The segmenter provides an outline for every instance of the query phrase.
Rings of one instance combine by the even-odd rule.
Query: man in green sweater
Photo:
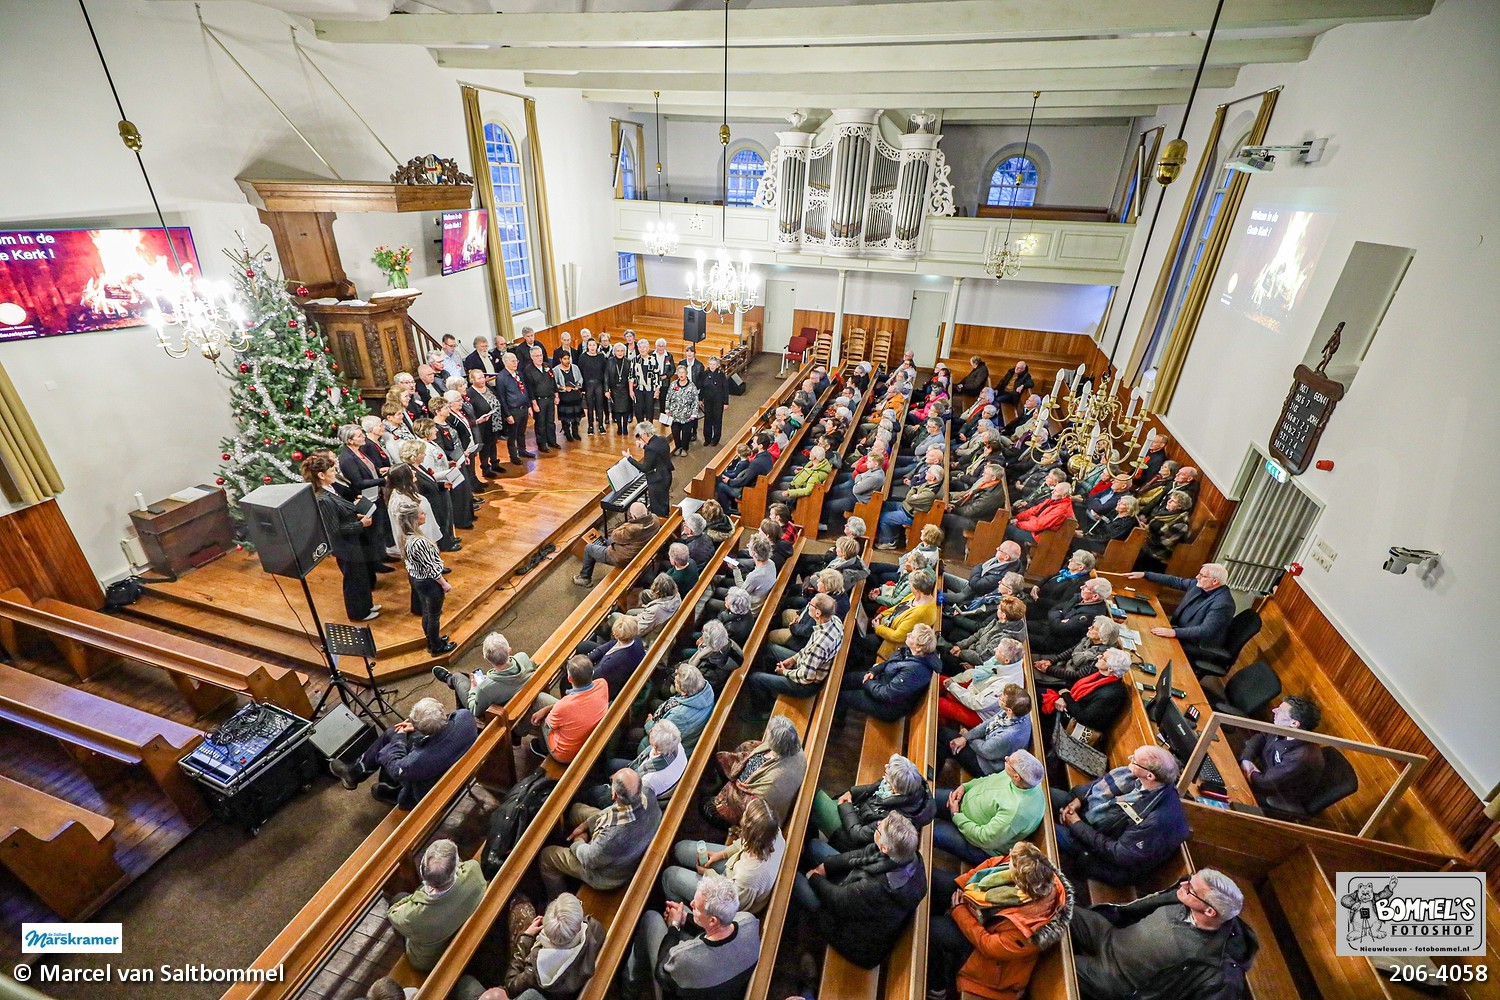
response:
[[[471,859],[460,864],[457,846],[452,840],[439,840],[432,843],[423,854],[418,866],[422,884],[417,890],[391,904],[387,914],[391,925],[405,939],[407,959],[417,971],[430,971],[438,962],[451,938],[477,908],[487,887],[479,861]]]
[[[1041,762],[1026,750],[1017,750],[1006,758],[1003,771],[971,780],[955,789],[937,791],[938,817],[934,823],[934,846],[975,865],[989,858],[1008,854],[1015,842],[1031,834],[1039,826],[1048,807],[1048,800],[1042,785],[1045,769]]]

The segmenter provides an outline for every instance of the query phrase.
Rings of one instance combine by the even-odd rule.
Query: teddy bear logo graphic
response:
[[[1376,906],[1377,902],[1392,898],[1398,879],[1393,875],[1382,890],[1377,891],[1372,882],[1362,881],[1352,884],[1350,892],[1341,897],[1340,904],[1350,912],[1346,928],[1346,938],[1351,945],[1365,939],[1372,941],[1385,938],[1388,933],[1388,922],[1379,917]]]

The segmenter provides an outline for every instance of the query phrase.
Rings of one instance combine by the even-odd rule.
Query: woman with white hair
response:
[[[795,471],[790,481],[785,488],[774,489],[769,496],[772,501],[795,506],[797,500],[810,495],[813,491],[833,474],[833,466],[824,447],[816,445],[810,449],[808,461]]]
[[[1121,648],[1121,626],[1107,615],[1095,616],[1086,634],[1077,644],[1055,657],[1034,659],[1032,664],[1037,684],[1044,687],[1064,688],[1096,671],[1099,656],[1108,649]]]
[[[733,751],[722,751],[715,755],[715,765],[726,783],[716,794],[704,798],[701,813],[706,821],[717,828],[727,828],[738,822],[750,797],[762,797],[772,808],[779,820],[787,817],[806,770],[806,760],[795,724],[787,716],[773,715],[766,724],[764,735],[760,741],[746,741]]]
[[[436,519],[440,534],[438,548],[442,551],[458,551],[463,546],[454,532],[449,491],[423,466],[429,445],[424,441],[414,439],[401,442],[396,453],[401,462],[411,468],[419,493],[429,501],[429,507]]]
[[[664,411],[671,421],[674,450],[673,454],[680,456],[688,455],[688,447],[696,431],[700,406],[698,389],[691,379],[687,365],[678,365],[672,380],[665,390]]]
[[[733,882],[737,891],[739,909],[757,915],[764,909],[775,882],[786,846],[777,816],[763,799],[752,797],[747,802],[740,821],[732,831],[728,844],[686,840],[677,842],[673,850],[674,865],[667,867],[662,875],[661,883],[666,899],[682,902],[691,901],[703,876],[711,871],[724,875]]]
[[[1042,712],[1049,715],[1060,708],[1077,721],[1096,732],[1109,732],[1129,703],[1129,695],[1124,679],[1130,672],[1130,654],[1124,649],[1110,647],[1096,657],[1095,670],[1063,690],[1047,689],[1042,692]],[[1048,727],[1044,727],[1044,735],[1049,735]]]
[[[991,717],[998,711],[1000,694],[1008,684],[1025,685],[1024,645],[1012,638],[1003,638],[995,645],[992,656],[981,664],[947,678],[943,682],[944,691],[939,701],[939,718],[944,722],[968,729]]]
[[[537,915],[533,905],[525,896],[517,896],[509,911],[510,962],[504,978],[504,989],[515,1000],[561,1000],[577,997],[592,977],[605,935],[605,928],[598,920],[585,914],[580,900],[573,893],[563,892],[548,905],[544,915]]]
[[[715,690],[707,681],[697,665],[688,662],[679,664],[674,672],[671,694],[646,717],[642,727],[645,733],[638,747],[638,753],[646,750],[649,745],[649,735],[656,725],[670,721],[677,729],[685,751],[691,754],[712,711],[716,697]]]
[[[667,573],[659,573],[641,596],[641,604],[622,613],[616,613],[614,617],[625,615],[636,618],[639,627],[639,634],[642,641],[647,644],[658,635],[681,606],[682,601],[677,582]]]
[[[812,823],[834,849],[844,851],[865,847],[873,842],[876,826],[888,813],[897,812],[906,816],[919,830],[933,819],[935,804],[928,783],[915,763],[898,753],[890,755],[880,781],[854,786],[835,799],[820,789],[815,794],[812,810]]]
[[[743,656],[743,650],[732,641],[724,623],[718,619],[711,619],[705,623],[696,641],[696,645],[686,659],[685,665],[690,665],[697,669],[709,684],[717,690],[722,688],[729,675],[738,665]]]
[[[649,788],[664,805],[683,775],[687,764],[687,754],[682,743],[681,733],[671,721],[661,720],[651,728],[635,759],[613,758],[608,762],[608,770],[612,774],[629,767],[640,776],[643,788]],[[606,809],[614,799],[610,783],[606,782],[580,794],[579,800],[599,809]]]

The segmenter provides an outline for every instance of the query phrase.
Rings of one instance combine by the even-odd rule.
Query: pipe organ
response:
[[[948,166],[938,144],[942,136],[929,132],[911,132],[899,136],[899,146],[891,146],[880,133],[877,110],[834,110],[823,141],[815,146],[816,134],[794,131],[777,133],[779,142],[756,195],[755,205],[772,208],[776,215],[775,247],[782,250],[819,252],[838,256],[910,259],[918,257],[922,230],[927,215],[953,215],[954,204]]]

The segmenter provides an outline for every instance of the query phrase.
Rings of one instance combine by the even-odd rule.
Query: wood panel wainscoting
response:
[[[0,591],[18,588],[38,599],[48,597],[94,610],[102,608],[104,600],[103,592],[71,529],[54,498],[0,516],[0,576]]]
[[[1325,727],[1328,731],[1428,756],[1430,760],[1413,789],[1419,808],[1410,811],[1418,824],[1425,818],[1451,840],[1456,849],[1418,836],[1421,832],[1398,820],[1380,834],[1400,833],[1399,841],[1464,858],[1467,865],[1487,871],[1492,877],[1500,873],[1500,854],[1490,838],[1495,826],[1484,814],[1484,804],[1294,578],[1285,574],[1273,595],[1260,603],[1263,627],[1240,658],[1242,664],[1264,659],[1277,671],[1287,694],[1310,690],[1323,703],[1332,698],[1347,705],[1354,718],[1342,720],[1365,729],[1365,735]],[[1344,705],[1323,705],[1325,713],[1338,712]]]
[[[851,361],[847,353],[851,335],[857,329],[865,330],[864,349],[861,356],[852,360],[864,360],[870,357],[876,334],[881,331],[888,331],[891,337],[889,355],[892,365],[898,363],[905,349],[909,319],[850,313],[846,312],[843,317],[840,358]],[[798,335],[805,329],[810,328],[820,331],[831,331],[834,326],[835,312],[828,310],[795,309],[793,317],[792,329],[793,335]]]

